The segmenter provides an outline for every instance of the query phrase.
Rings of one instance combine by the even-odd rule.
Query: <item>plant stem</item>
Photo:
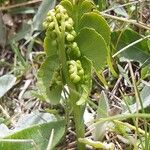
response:
[[[70,97],[69,102],[70,106],[73,110],[73,117],[75,125],[76,132],[76,136],[78,140],[78,138],[83,138],[85,134],[85,128],[83,118],[84,108],[81,108],[84,106],[80,106],[76,105],[77,100],[79,99],[79,95],[76,92],[76,87],[68,80],[68,76],[67,65],[67,60],[65,50],[65,26],[64,22],[65,22],[64,18],[61,19],[63,19],[61,25],[61,35],[59,30],[56,18],[54,16],[55,24],[55,28],[59,34],[58,33],[59,49],[59,59],[62,66],[62,77],[64,82],[64,86],[66,83],[70,89]],[[78,150],[85,150],[85,144],[81,143],[80,143],[77,141],[77,146]]]
[[[80,138],[84,138],[85,134],[85,127],[83,118],[84,110],[84,106],[80,105],[77,105],[76,103],[79,98],[79,97],[73,89],[75,89],[75,87],[71,89],[70,92],[70,100],[69,98],[70,103],[73,113],[73,117],[75,125],[76,134],[77,142],[77,149],[80,150],[85,150],[85,144],[79,142],[78,139]]]
[[[109,86],[107,82],[105,79],[106,78],[102,76],[104,75],[101,75],[96,69],[95,72],[97,76],[107,90],[109,87]]]
[[[138,113],[135,113],[131,114],[124,114],[108,117],[104,118],[96,119],[90,122],[92,123],[91,126],[95,125],[99,123],[109,121],[120,120],[124,120],[130,118],[137,118],[135,117],[144,118],[150,118],[150,115],[145,113],[140,113],[136,114]]]

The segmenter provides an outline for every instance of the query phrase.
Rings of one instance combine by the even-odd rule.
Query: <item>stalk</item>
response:
[[[78,138],[83,138],[85,134],[85,129],[84,122],[83,118],[84,108],[81,108],[84,106],[80,106],[76,105],[77,100],[78,102],[79,96],[76,92],[75,93],[76,89],[75,86],[71,83],[70,82],[68,78],[69,74],[68,76],[67,67],[67,62],[65,50],[65,39],[64,34],[65,36],[65,31],[64,20],[62,20],[62,25],[61,23],[62,30],[60,35],[59,33],[59,56],[60,62],[62,65],[62,76],[64,81],[65,79],[65,83],[67,83],[70,88],[70,97],[69,101],[70,105],[73,110],[73,118],[75,125],[76,134],[77,142],[77,149],[80,150],[85,150],[85,144],[81,143],[79,143]],[[58,31],[60,30],[56,27]]]
[[[62,66],[61,65],[62,69],[62,77],[64,82],[66,82],[66,77],[64,76],[67,76],[67,64],[66,66],[67,63],[65,51],[65,41],[64,43],[65,39],[64,35],[65,33],[65,29],[63,28],[65,28],[63,23],[63,21],[61,26],[62,28],[62,33],[60,32],[56,18],[53,16],[53,18],[55,22],[55,30],[57,31],[59,46],[58,47],[59,59],[60,63]]]
[[[77,91],[75,86],[71,84],[70,89],[70,100],[69,98],[71,109],[72,107],[73,118],[75,125],[76,134],[77,142],[77,149],[80,150],[85,150],[86,148],[84,143],[81,143],[77,140],[80,138],[84,138],[85,136],[85,127],[83,117],[85,106],[79,105],[76,104],[76,103],[79,99],[79,95],[74,91]],[[74,13],[75,29],[77,29],[79,20],[78,19],[78,4],[77,6],[78,1],[76,0],[73,1],[74,9]],[[80,4],[80,1],[79,2]]]
[[[86,149],[85,144],[79,142],[78,139],[80,138],[84,138],[85,134],[85,127],[83,118],[84,110],[84,106],[80,105],[77,105],[76,102],[77,102],[79,98],[78,93],[77,95],[75,91],[74,93],[74,88],[70,90],[70,98],[69,100],[71,108],[72,108],[73,118],[75,125],[76,134],[77,142],[77,149],[80,150],[84,150]]]

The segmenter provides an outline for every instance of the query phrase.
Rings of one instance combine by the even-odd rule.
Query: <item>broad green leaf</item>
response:
[[[38,86],[39,94],[41,94],[46,101],[51,103],[52,104],[58,104],[60,100],[61,96],[62,86],[52,86],[50,89],[50,83],[52,79],[54,73],[59,66],[58,57],[54,55],[55,56],[48,57],[45,61],[40,68],[39,72],[38,73]]]
[[[53,114],[40,112],[36,111],[34,111],[29,114],[24,114],[20,116],[17,122],[14,126],[14,129],[12,130],[19,131],[17,130],[21,130],[23,129],[31,126],[32,125],[42,124],[48,122],[56,121],[57,120],[55,116]]]
[[[85,13],[93,11],[95,8],[96,10],[96,7],[93,2],[89,0],[86,0],[82,2],[80,8],[80,17]]]
[[[107,46],[102,36],[97,32],[93,29],[89,28],[83,28],[80,32],[76,39],[77,42],[81,52],[83,56],[85,56],[92,61],[95,68],[99,70],[101,70],[104,66],[106,62],[107,54],[108,51]]]
[[[68,0],[64,0],[59,3],[67,10],[67,14],[71,17],[72,17],[73,7],[72,3]]]
[[[0,99],[7,91],[8,93],[8,89],[9,90],[14,86],[16,81],[16,77],[12,75],[5,75],[1,77],[0,78]]]
[[[92,28],[94,29],[103,37],[107,44],[111,43],[110,42],[110,29],[105,19],[100,15],[94,12],[89,12],[91,13],[85,13],[82,17],[80,21],[79,27],[79,31],[80,30],[85,27]]]
[[[150,64],[150,56],[149,49],[146,38],[145,40],[142,41],[130,47],[118,55],[120,57],[124,57],[124,58],[140,62],[142,64]],[[126,29],[123,33],[121,31],[113,32],[112,35],[112,42],[117,51],[132,43],[133,42],[134,42],[139,39],[142,38],[139,34],[130,29]],[[116,41],[118,41],[118,43],[117,43]],[[116,43],[118,44],[116,45],[115,45]]]
[[[81,93],[81,97],[80,98],[77,102],[77,105],[81,105],[85,103],[87,101],[89,94],[91,90],[92,84],[92,62],[88,59],[85,57],[84,56],[81,60],[82,67],[83,67],[85,74],[86,81],[83,82],[81,86],[81,90],[79,90],[79,92],[82,91]]]
[[[62,0],[60,4],[66,9],[68,14],[74,21],[74,28],[77,29],[79,23],[79,19],[80,20],[82,15],[85,13],[93,11],[93,9],[96,9],[96,7],[92,1],[90,0],[81,0],[76,2],[76,3],[75,5],[75,1],[71,0]]]
[[[53,114],[40,112],[36,111],[33,112],[29,113],[31,114],[25,114],[20,116],[17,122],[14,124],[13,129],[9,129],[5,124],[0,124],[0,138],[3,138],[11,134],[13,134],[19,131],[32,126],[33,125],[41,124],[49,122],[55,121],[57,120],[55,116]]]
[[[63,120],[59,120],[61,121],[55,121],[47,123],[45,123],[38,125],[34,125],[25,129],[24,129],[6,137],[5,138],[0,140],[0,149],[7,150],[17,150],[15,149],[22,150],[35,150],[33,149],[40,150],[45,150],[47,147],[49,139],[52,129],[54,130],[54,134],[53,138],[52,147],[53,148],[59,143],[65,132],[65,121]],[[20,140],[18,143],[17,140]]]

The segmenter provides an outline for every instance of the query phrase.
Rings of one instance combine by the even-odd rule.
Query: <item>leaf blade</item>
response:
[[[54,56],[47,57],[45,61],[40,68],[38,74],[38,85],[37,83],[39,94],[43,96],[43,99],[52,104],[58,104],[61,97],[62,86],[60,86],[52,87],[50,90],[50,83],[52,79],[54,73],[57,68],[58,70],[59,64],[59,63],[57,55],[52,55]]]
[[[102,36],[95,31],[94,29],[88,28],[83,28],[80,32],[76,39],[77,42],[80,50],[83,56],[85,56],[90,59],[93,63],[94,67],[99,70],[101,70],[104,66],[106,61],[107,55],[108,50],[105,42]]]
[[[14,86],[16,81],[16,77],[12,75],[5,75],[1,77],[0,78],[0,98],[8,91]]]
[[[147,42],[147,40],[146,39],[128,48],[124,51],[118,55],[121,58],[125,58],[127,59],[136,61],[140,63],[144,66],[150,64],[150,58],[149,60],[150,56],[149,49]],[[116,51],[120,50],[121,49],[135,41],[140,39],[142,37],[139,34],[134,31],[130,29],[126,29],[122,34],[121,31],[113,32],[112,35],[112,43],[116,43],[117,40],[118,42],[118,44],[114,47],[116,47]]]
[[[60,140],[64,134],[65,132],[65,121],[63,120],[59,120],[61,121],[56,121],[42,124],[38,125],[35,125],[17,132],[4,138],[5,140],[6,141],[1,140],[0,143],[0,149],[10,150],[8,149],[14,150],[18,149],[20,150],[24,150],[29,149],[27,150],[40,149],[46,149],[48,142],[51,130],[54,129],[54,136],[52,146],[53,149]],[[10,142],[10,140],[7,141],[7,139],[12,139],[12,141],[15,140],[20,139],[18,140],[23,140],[21,143],[19,142]],[[24,140],[28,140],[26,141],[28,142],[24,142]],[[34,140],[34,144],[32,143]]]
[[[103,17],[98,14],[94,12],[89,12],[91,13],[85,13],[82,17],[80,21],[79,27],[79,31],[80,30],[85,27],[92,28],[96,30],[104,39],[109,46],[110,40],[110,29],[106,21]]]

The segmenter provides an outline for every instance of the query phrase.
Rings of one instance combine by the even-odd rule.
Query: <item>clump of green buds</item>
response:
[[[43,24],[43,26],[45,29],[54,30],[56,27],[61,25],[62,21],[62,20],[66,20],[68,17],[69,19],[69,17],[66,10],[63,6],[59,5],[57,5],[54,9],[50,10],[47,14],[47,16]],[[57,26],[56,24],[57,22]]]
[[[56,70],[53,75],[50,85],[50,87],[51,87],[55,85],[62,85],[62,80],[59,70]]]
[[[67,45],[66,50],[67,48],[67,54],[72,58],[79,58],[81,55],[81,53],[78,46],[76,42],[72,42],[72,43]]]
[[[73,83],[77,83],[81,81],[83,79],[84,75],[84,71],[81,64],[80,60],[75,60],[77,61],[73,60],[69,60],[71,61],[68,61],[69,69],[70,79]]]
[[[78,46],[76,42],[74,42],[75,36],[76,38],[76,33],[73,26],[74,24],[74,23],[71,17],[69,17],[65,8],[61,5],[57,5],[55,8],[49,11],[45,20],[43,24],[44,28],[47,29],[46,35],[52,39],[51,42],[51,43],[53,46],[57,46],[58,43],[59,45],[58,37],[60,37],[60,34],[63,34],[62,38],[63,37],[64,37],[66,53],[70,59],[75,58],[77,58],[76,59],[81,56],[81,54]]]

